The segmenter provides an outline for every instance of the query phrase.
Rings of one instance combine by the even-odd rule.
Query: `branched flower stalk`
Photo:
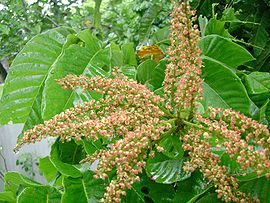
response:
[[[257,202],[255,198],[238,190],[238,184],[235,174],[230,174],[229,169],[221,163],[221,159],[212,149],[224,150],[232,160],[235,160],[240,165],[244,176],[247,171],[255,172],[259,176],[270,176],[269,146],[270,142],[270,134],[267,127],[231,109],[224,109],[211,107],[203,114],[198,113],[197,106],[202,97],[202,81],[201,76],[202,61],[200,57],[201,52],[197,45],[199,38],[198,26],[193,24],[196,19],[195,12],[191,10],[188,2],[176,3],[172,13],[171,40],[171,45],[168,51],[170,62],[165,70],[164,89],[164,98],[156,95],[145,86],[125,77],[116,67],[111,78],[103,78],[98,76],[90,78],[84,76],[68,75],[57,82],[65,89],[75,89],[79,86],[85,90],[94,91],[103,95],[102,99],[89,101],[63,112],[25,132],[21,141],[15,149],[19,149],[24,143],[33,143],[48,136],[59,137],[62,141],[79,140],[83,137],[91,141],[103,138],[116,141],[108,145],[106,149],[99,150],[82,161],[87,162],[99,161],[95,177],[104,179],[108,178],[109,173],[116,170],[116,178],[112,179],[106,189],[102,202],[121,202],[121,195],[126,195],[126,190],[131,188],[133,183],[140,180],[139,176],[146,164],[146,158],[155,156],[155,151],[162,152],[163,148],[158,144],[163,135],[177,134],[183,143],[182,147],[187,152],[189,161],[185,163],[184,170],[189,171],[200,170],[204,175],[215,186],[218,197],[227,202]]]

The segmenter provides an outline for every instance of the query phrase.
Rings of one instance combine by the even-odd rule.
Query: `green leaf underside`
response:
[[[14,60],[11,66],[10,71],[5,84],[2,98],[0,102],[0,124],[7,124],[10,120],[14,123],[24,123],[25,125],[24,129],[29,128],[38,123],[42,122],[40,107],[40,100],[42,93],[44,83],[51,68],[61,54],[63,46],[66,40],[67,35],[73,32],[73,30],[66,28],[56,28],[39,35],[30,40],[21,52],[17,56]]]

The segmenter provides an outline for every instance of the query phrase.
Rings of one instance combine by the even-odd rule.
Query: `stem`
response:
[[[168,110],[161,105],[159,104],[156,105],[160,108],[161,112],[162,111],[168,116],[171,118],[176,118],[176,116],[174,115]]]
[[[199,125],[192,123],[188,121],[183,120],[182,122],[187,125],[190,126],[198,128],[200,128],[199,126]],[[208,132],[210,130],[208,128],[204,127],[201,128],[202,129]]]
[[[6,160],[0,151],[0,155],[3,160],[6,172],[7,171],[8,171]]]

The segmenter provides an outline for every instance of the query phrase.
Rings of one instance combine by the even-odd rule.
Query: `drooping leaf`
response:
[[[182,160],[177,160],[169,159],[165,156],[159,153],[152,159],[148,159],[147,161],[146,170],[148,177],[149,177],[153,180],[158,183],[169,184],[188,178],[190,175],[182,171],[183,158]]]
[[[199,23],[200,33],[201,31],[201,36],[204,37],[205,36],[205,32],[207,24],[208,24],[208,20],[207,17],[203,17],[201,14],[198,19]]]
[[[69,202],[86,203],[84,202],[95,203],[100,202],[99,200],[102,198],[105,192],[105,188],[106,184],[100,179],[94,179],[93,176],[94,173],[91,171],[87,171],[79,178],[65,177],[63,181],[64,187],[64,193],[62,198],[62,202]]]
[[[3,84],[1,84],[0,87],[0,100],[2,95],[3,89]]]
[[[50,158],[50,160],[54,166],[62,175],[70,177],[77,178],[82,176],[80,171],[74,165],[80,163],[78,162],[84,158],[84,154],[82,152],[82,146],[77,145],[74,141],[67,142],[65,143],[61,143],[58,139],[53,145],[51,149]]]
[[[24,130],[29,128],[38,123],[42,122],[41,111],[41,98],[44,86],[44,83],[50,71],[61,55],[63,50],[63,47],[66,41],[66,37],[75,31],[67,28],[56,28],[36,36],[28,42],[22,51],[17,55],[12,64],[4,87],[3,94],[0,104],[0,124],[7,124],[10,120],[14,123],[24,123]]]
[[[59,191],[57,189],[49,187],[27,187],[21,192],[17,199],[17,202],[20,203],[56,203],[61,202],[61,195]]]

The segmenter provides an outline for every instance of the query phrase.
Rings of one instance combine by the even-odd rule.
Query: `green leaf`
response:
[[[235,68],[240,65],[249,60],[252,60],[252,56],[244,49],[238,45],[226,39],[216,35],[210,35],[203,38],[200,42],[200,46],[203,52],[202,58],[204,63],[203,73],[203,77],[204,81],[203,88],[204,91],[203,96],[208,106],[212,106],[226,108],[232,108],[243,113],[247,115],[252,115],[258,110],[254,103],[250,99],[244,86],[239,78],[234,71]]]
[[[236,69],[238,66],[250,61],[254,60],[253,56],[245,49],[239,45],[231,41],[230,40],[217,35],[208,35],[200,40],[199,45],[202,51],[204,58],[206,58],[212,61],[224,66],[228,68]]]
[[[43,185],[30,179],[16,172],[7,172],[5,175],[4,179],[5,181],[5,191],[9,191],[13,193],[13,194],[17,194],[21,186],[24,187],[47,187]]]
[[[52,163],[48,156],[47,157],[41,158],[39,159],[39,163],[38,168],[39,166],[39,171],[41,172],[48,182],[51,182],[55,178],[57,174],[57,170]]]
[[[20,203],[57,203],[61,202],[61,194],[55,188],[47,187],[27,187],[22,191],[18,197],[17,202]]]
[[[9,203],[16,203],[16,196],[10,191],[6,191],[8,192],[1,192],[0,195],[0,202]]]
[[[137,68],[137,73],[136,77],[137,81],[143,84],[147,83],[145,82],[151,79],[152,77],[153,72],[155,67],[157,66],[157,62],[153,60],[149,59],[145,61],[140,64]]]
[[[127,43],[122,46],[122,52],[123,56],[124,64],[126,64],[130,66],[135,66],[135,67],[137,66],[136,53],[135,55],[134,44],[132,43]]]
[[[184,153],[184,151],[182,147],[182,143],[179,138],[179,136],[173,135],[167,135],[166,137],[162,138],[159,144],[163,147],[164,151],[163,149],[162,153],[172,159],[182,160]]]
[[[173,197],[175,192],[173,186],[171,185],[167,185],[156,183],[143,174],[143,175],[140,176],[140,182],[137,182],[133,184],[131,189],[127,191],[127,195],[123,198],[124,202],[130,203],[134,203],[155,202],[160,202],[165,203],[172,202]]]
[[[201,172],[196,171],[194,172],[193,172],[189,178],[181,181],[177,183],[177,190],[173,200],[174,203],[182,202],[186,202],[191,203],[196,202],[197,199],[201,196],[208,191],[209,187],[205,181],[203,176]]]
[[[167,59],[164,59],[160,60],[159,64],[153,69],[151,74],[149,75],[151,75],[147,82],[151,85],[153,86],[153,90],[155,90],[162,87],[162,84],[164,80],[165,74],[166,65],[168,64],[168,60]]]
[[[58,139],[53,145],[51,149],[50,158],[51,162],[54,166],[61,174],[65,176],[69,176],[75,178],[81,177],[82,176],[80,171],[73,165],[79,163],[79,161],[83,159],[82,146],[77,145],[74,141],[72,141],[65,143],[61,143]]]
[[[148,176],[153,180],[158,183],[169,184],[188,178],[190,175],[182,172],[182,168],[183,160],[173,160],[159,153],[152,159],[148,159],[147,161],[146,170]]]
[[[81,178],[79,178],[65,177],[63,181],[64,187],[64,193],[62,198],[62,202],[70,202],[83,203],[87,202],[92,203],[97,203],[103,196],[105,192],[105,183],[100,179],[94,179],[93,177],[94,173],[91,171],[86,171]]]
[[[257,94],[270,93],[270,73],[262,72],[252,72],[251,74],[247,75],[245,75],[245,79],[247,86],[247,88],[250,94]]]
[[[210,19],[206,27],[205,32],[205,36],[208,35],[216,34],[217,35],[221,36],[225,38],[232,38],[234,37],[230,35],[228,31],[224,28],[225,24],[225,21],[220,21],[213,18],[211,19]]]
[[[0,104],[0,124],[7,124],[10,120],[14,123],[24,123],[24,130],[30,128],[34,125],[42,122],[41,111],[41,96],[43,91],[44,83],[51,69],[59,58],[62,52],[64,44],[65,44],[67,35],[73,32],[73,30],[65,28],[56,28],[36,36],[28,42],[21,52],[17,55],[12,64],[4,87],[3,94]]]
[[[250,195],[259,199],[261,203],[268,203],[270,198],[270,181],[264,177],[260,177],[262,178],[257,178],[253,180],[245,182],[240,185],[239,190],[245,192],[245,193],[249,193],[252,194]]]

